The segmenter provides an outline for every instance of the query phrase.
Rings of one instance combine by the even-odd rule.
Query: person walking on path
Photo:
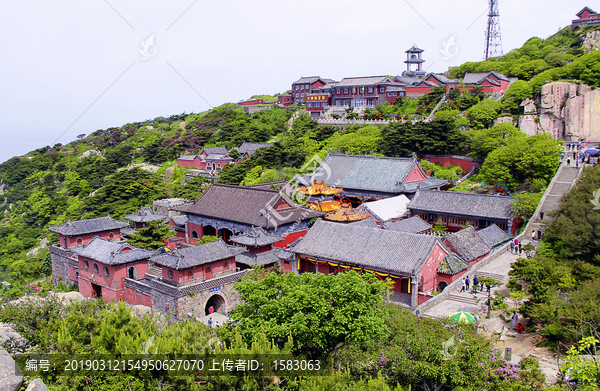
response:
[[[459,293],[464,292],[466,291],[466,287],[465,278],[463,278],[461,284],[461,288]]]
[[[567,166],[570,166],[570,158],[567,158]]]
[[[466,276],[466,282],[465,280],[466,287],[466,291],[468,291],[470,286],[470,280],[468,276]]]
[[[536,238],[536,231],[534,230],[532,230],[532,243]]]
[[[515,312],[512,317],[512,325],[513,331],[517,332],[516,331],[518,318],[518,314],[519,313]]]
[[[510,243],[510,249],[512,255],[514,253],[515,245],[515,244],[512,240]]]
[[[522,243],[520,242],[519,241],[518,248],[519,255],[521,255],[522,251]]]
[[[579,159],[576,159],[576,168],[580,167],[579,166]]]
[[[473,291],[477,292],[476,291],[478,290],[478,278],[475,274],[474,276],[473,281]]]
[[[544,211],[540,211],[540,220],[543,220],[544,216]]]

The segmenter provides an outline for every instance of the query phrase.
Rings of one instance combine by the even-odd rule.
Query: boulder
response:
[[[503,330],[504,326],[504,322],[502,319],[496,318],[492,318],[490,319],[486,319],[482,321],[481,320],[480,327],[481,327],[485,330],[492,333],[501,333]]]
[[[4,348],[0,348],[0,390],[7,391],[15,391],[19,390],[23,382],[23,377],[22,373],[20,369],[10,355]]]
[[[502,116],[504,117],[500,117],[494,120],[493,125],[494,126],[495,126],[502,123],[507,123],[514,124],[514,120],[512,116]]]
[[[30,382],[26,390],[24,391],[49,391],[48,387],[44,384],[42,380],[38,378],[37,378]]]
[[[526,114],[519,117],[519,129],[524,133],[529,136],[534,135],[538,133],[538,124],[535,119],[536,115]]]
[[[66,301],[73,300],[73,301],[77,301],[85,299],[85,296],[79,292],[75,291],[71,291],[73,292],[64,292],[54,293],[57,297]]]

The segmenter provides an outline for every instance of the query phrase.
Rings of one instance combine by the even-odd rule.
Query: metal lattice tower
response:
[[[499,15],[498,0],[489,0],[490,7],[489,8],[487,29],[485,33],[486,43],[484,54],[484,61],[489,58],[503,55],[502,44],[499,20]]]

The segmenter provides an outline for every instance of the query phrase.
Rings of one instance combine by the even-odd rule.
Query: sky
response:
[[[406,50],[414,44],[423,49],[424,68],[431,72],[441,72],[465,62],[482,60],[488,7],[488,0],[395,0],[259,1],[153,0],[88,0],[18,1],[0,0],[0,162],[44,146],[73,141],[77,135],[172,114],[201,112],[228,102],[238,102],[254,95],[284,93],[301,76],[319,76],[336,80],[354,76],[399,75],[405,68]],[[577,12],[589,4],[556,0],[499,0],[500,24],[504,54],[520,46],[532,36],[546,38],[571,22]]]

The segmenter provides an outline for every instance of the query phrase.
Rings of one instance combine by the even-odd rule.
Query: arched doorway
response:
[[[205,225],[204,227],[203,225],[203,235],[216,236],[217,234],[217,233],[215,228],[209,225]]]
[[[438,291],[441,292],[446,288],[448,284],[444,281],[442,281],[438,283]]]
[[[137,275],[137,272],[135,266],[130,266],[128,270],[128,278],[133,279],[135,279]]]
[[[210,297],[206,304],[205,309],[205,315],[207,315],[211,314],[211,310],[210,312],[211,306],[213,310],[212,313],[219,312],[217,313],[225,314],[226,309],[225,306],[225,301],[223,297],[219,295],[212,295],[214,296]]]

